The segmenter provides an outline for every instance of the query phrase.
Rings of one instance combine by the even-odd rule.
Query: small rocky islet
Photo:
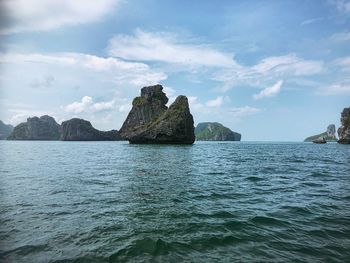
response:
[[[182,95],[177,97],[175,101],[167,108],[168,99],[161,85],[154,85],[145,87],[141,89],[141,95],[133,100],[132,104],[132,108],[122,126],[120,130],[102,131],[95,129],[89,121],[77,118],[71,119],[58,124],[53,117],[46,115],[39,117],[28,118],[26,122],[21,123],[14,127],[7,125],[0,121],[0,140],[51,140],[74,141],[110,141],[127,140],[131,143],[185,144],[193,144],[195,140],[214,141],[241,141],[241,134],[233,131],[217,122],[209,122],[199,123],[195,129],[194,125],[193,116],[191,115],[187,97]],[[334,124],[329,125],[324,133],[306,138],[305,141],[315,141],[323,139],[326,141],[336,141],[341,144],[350,144],[350,108],[344,108],[341,114],[341,126],[338,130],[338,141],[335,134],[336,129]]]
[[[304,141],[305,142],[323,141],[323,140],[327,142],[335,142],[337,141],[336,134],[336,128],[334,124],[329,124],[326,131],[320,134],[314,135],[306,138]]]
[[[152,86],[141,88],[141,96],[134,99],[132,104],[132,108],[120,130],[120,135],[131,143],[162,143],[191,144],[195,141],[193,116],[191,115],[187,97],[181,95],[177,97],[175,101],[171,104],[169,108],[166,106],[168,99],[161,85]]]
[[[320,134],[308,137],[303,141],[306,142],[322,143],[331,142],[337,142],[341,144],[350,144],[350,107],[346,108],[345,107],[341,113],[341,117],[340,119],[341,125],[338,129],[337,134],[338,132],[338,138],[340,139],[337,139],[336,134],[336,128],[334,124],[331,124],[328,126],[326,131]]]
[[[148,143],[171,144],[193,144],[195,140],[193,117],[190,112],[187,96],[178,96],[168,109],[167,105],[168,99],[165,94],[161,85],[155,85],[142,88],[141,95],[133,100],[133,106],[124,123],[121,130],[101,131],[94,128],[90,122],[82,119],[74,118],[58,124],[53,117],[46,115],[39,117],[28,118],[26,122],[21,123],[15,127],[7,138],[9,140],[51,140],[74,141],[110,141],[127,140],[131,143]]]
[[[7,139],[10,140],[59,140],[61,133],[61,126],[57,123],[53,117],[47,115],[43,115],[45,116],[28,118],[26,122],[21,123],[15,127]]]
[[[241,139],[241,134],[233,131],[230,129],[217,122],[204,122],[200,123],[196,126],[195,131],[196,140],[201,141],[240,141]]]
[[[64,141],[115,141],[122,140],[121,136],[117,130],[105,131],[101,131],[94,128],[90,122],[83,119],[74,118],[67,121],[62,122],[61,126],[62,130],[60,139]]]

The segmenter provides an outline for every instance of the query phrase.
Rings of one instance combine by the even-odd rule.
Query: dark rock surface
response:
[[[66,141],[114,141],[121,140],[121,136],[117,130],[105,131],[100,131],[94,128],[90,122],[82,119],[74,118],[69,120],[62,122],[62,129],[61,140]]]
[[[320,141],[324,140],[328,142],[335,142],[337,141],[336,134],[336,128],[334,124],[329,124],[326,131],[322,133],[308,137],[303,141],[305,142],[309,142]]]
[[[39,118],[37,117],[28,118],[26,122],[20,124],[15,127],[12,132],[7,139],[10,140],[59,140],[60,136],[60,131],[61,127],[55,120],[55,119],[47,115],[44,115]]]
[[[345,144],[350,144],[350,107],[348,108],[344,108],[341,114],[341,126],[338,130],[338,136],[339,138],[338,143]]]
[[[217,122],[202,122],[204,123],[199,123],[195,129],[196,140],[211,141],[240,141],[241,139],[241,134],[234,132],[228,128]]]
[[[6,140],[9,135],[10,135],[13,130],[13,126],[8,124],[6,124],[0,120],[0,140]]]
[[[188,144],[192,144],[195,139],[194,133],[193,118],[190,112],[187,96],[178,96],[173,104],[168,109],[166,105],[168,99],[163,91],[163,87],[160,85],[156,85],[142,88],[140,97],[136,97],[133,101],[133,106],[124,123],[120,131],[122,137],[126,139],[131,143],[165,143]]]

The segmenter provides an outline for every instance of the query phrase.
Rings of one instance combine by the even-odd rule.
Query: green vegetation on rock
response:
[[[146,103],[147,101],[145,98],[141,97],[138,97],[134,98],[134,99],[132,103],[133,106],[140,106]]]
[[[323,139],[329,142],[335,142],[337,141],[336,134],[335,136],[336,129],[334,124],[332,124],[328,126],[326,131],[320,134],[315,135],[308,137],[303,141],[306,142],[311,142],[317,140]]]
[[[129,140],[130,143],[148,143],[191,144],[195,141],[193,119],[189,109],[188,100],[185,96],[178,96],[174,102],[169,108],[166,106],[168,99],[163,91],[163,87],[160,85],[155,85],[142,88],[140,97],[136,97],[133,101],[133,106],[122,126],[120,133],[123,138]]]
[[[207,122],[203,123],[199,123],[195,129],[196,140],[211,141],[240,141],[241,139],[241,134],[234,132],[228,128],[219,123],[215,122]]]

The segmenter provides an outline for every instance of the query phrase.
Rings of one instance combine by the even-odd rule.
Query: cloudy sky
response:
[[[171,103],[177,95],[183,94],[189,98],[191,111],[196,123],[204,121],[217,121],[243,134],[243,140],[298,141],[307,136],[324,131],[328,124],[334,123],[338,128],[341,109],[350,105],[350,0],[228,1],[96,0],[1,0],[0,24],[0,120],[16,125],[30,116],[48,114],[55,117],[58,122],[74,117],[89,119],[95,127],[101,129],[119,129],[131,107],[132,98],[138,95],[141,87],[152,84],[162,83]]]

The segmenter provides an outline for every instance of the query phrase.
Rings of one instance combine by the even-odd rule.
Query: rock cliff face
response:
[[[190,112],[187,98],[184,96],[178,96],[173,104],[168,109],[166,105],[168,99],[163,91],[163,87],[160,85],[156,85],[142,88],[140,97],[136,97],[133,101],[133,106],[124,123],[120,131],[121,136],[126,139],[131,143],[165,143],[188,144],[192,144],[195,139],[194,133],[193,118]]]
[[[13,126],[8,124],[9,125],[7,125],[0,120],[0,140],[6,140],[6,138],[10,135],[13,130]]]
[[[210,141],[240,141],[241,139],[241,134],[234,132],[228,128],[219,123],[215,122],[206,122],[202,123],[199,123],[196,128],[195,131],[196,138],[197,140]]]
[[[341,114],[341,126],[338,130],[338,136],[339,138],[338,143],[345,144],[350,144],[350,107],[348,108],[344,108]]]
[[[20,124],[15,127],[12,132],[7,139],[10,140],[59,140],[60,136],[60,131],[61,127],[55,120],[55,119],[47,115],[44,115],[39,118],[37,117],[28,118],[26,122]]]
[[[333,142],[337,141],[336,134],[336,128],[334,124],[330,124],[327,128],[328,129],[324,132],[320,134],[308,137],[303,141],[307,142],[311,142],[313,141],[324,140],[330,142],[334,141]]]
[[[105,131],[100,131],[94,128],[89,121],[88,121],[82,119],[74,118],[67,121],[62,122],[62,129],[61,140],[66,141],[114,141],[121,140],[121,136],[117,130]]]

